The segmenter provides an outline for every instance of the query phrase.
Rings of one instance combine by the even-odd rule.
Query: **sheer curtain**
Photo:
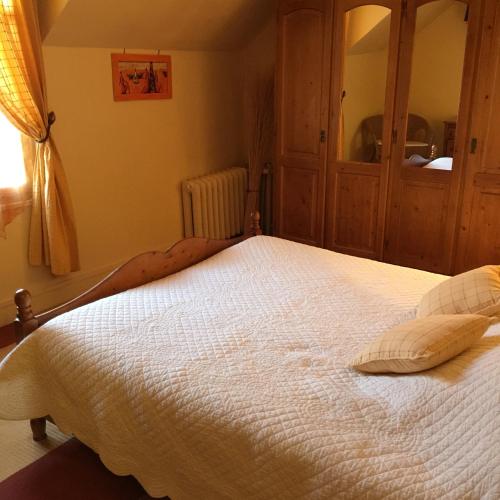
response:
[[[76,231],[72,206],[68,187],[63,167],[58,153],[50,134],[50,127],[55,119],[53,113],[48,113],[41,46],[41,40],[35,6],[33,0],[0,0],[0,109],[17,129],[31,139],[34,146],[31,157],[27,156],[28,163],[32,168],[32,208],[29,249],[29,262],[34,265],[48,265],[54,275],[63,275],[79,269],[79,263]]]
[[[17,129],[12,125],[2,113],[0,113],[0,142],[2,154],[0,162],[0,237],[6,237],[5,231],[5,227],[30,204],[31,194],[29,187],[28,188],[21,141],[21,135]]]

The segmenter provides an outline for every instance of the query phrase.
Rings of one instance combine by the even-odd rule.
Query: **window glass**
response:
[[[26,182],[26,176],[21,141],[21,136],[19,132],[7,119],[1,112],[0,114],[0,146],[2,153],[0,161],[0,188],[17,188],[23,186]]]

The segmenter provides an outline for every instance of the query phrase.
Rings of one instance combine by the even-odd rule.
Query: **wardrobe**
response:
[[[275,177],[274,229],[277,236],[346,253],[445,274],[453,274],[485,264],[500,264],[500,1],[490,0],[280,0],[278,16],[278,52],[276,78],[277,147]]]

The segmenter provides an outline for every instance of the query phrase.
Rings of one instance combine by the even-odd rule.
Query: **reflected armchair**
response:
[[[418,154],[427,158],[434,159],[437,155],[437,147],[434,143],[434,136],[431,128],[426,119],[418,115],[412,114],[408,114],[407,138],[405,146],[405,158],[409,158],[411,155]],[[382,147],[383,115],[374,115],[363,120],[361,126],[364,156],[364,161],[372,163],[380,162]]]

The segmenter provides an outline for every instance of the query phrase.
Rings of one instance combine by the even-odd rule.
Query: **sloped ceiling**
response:
[[[196,50],[233,50],[243,47],[270,16],[275,14],[276,0],[67,0],[39,0],[40,20],[51,20],[53,24],[45,29],[44,45],[91,47],[121,47],[128,48]],[[60,6],[62,2],[66,3],[63,8],[54,9],[54,2]],[[50,9],[57,11],[58,15],[47,15]]]
[[[390,30],[390,13],[389,9],[377,6],[369,6],[378,8],[380,12],[387,11],[385,16],[374,16],[372,23],[364,22],[361,28],[355,25],[352,30],[357,31],[357,38],[349,49],[349,54],[361,54],[381,50],[388,46]],[[419,6],[416,24],[416,34],[421,31],[434,21],[449,8],[458,2],[456,0],[440,0]],[[358,20],[354,15],[353,17],[354,24]],[[462,3],[465,14],[466,5]]]
[[[42,38],[45,38],[52,27],[68,2],[68,0],[37,0],[39,17],[40,26]]]

